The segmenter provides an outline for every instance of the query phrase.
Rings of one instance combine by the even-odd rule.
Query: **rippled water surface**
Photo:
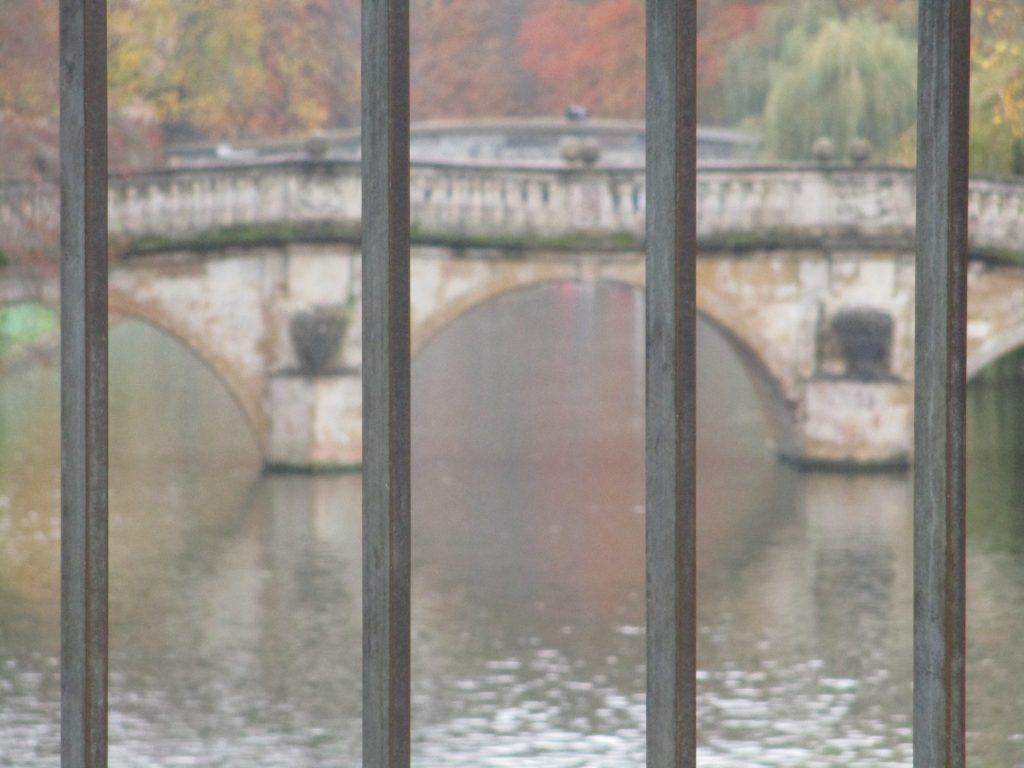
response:
[[[563,284],[507,296],[460,319],[428,346],[414,362],[414,763],[419,766],[493,768],[508,766],[620,768],[643,765],[643,650],[642,305],[629,289]],[[213,376],[182,348],[145,326],[125,323],[112,333],[111,766],[356,767],[360,748],[360,477],[261,476],[257,450],[239,410]],[[911,498],[907,475],[799,475],[770,457],[756,399],[740,365],[712,329],[700,335],[699,529],[701,766],[910,766]],[[58,478],[56,373],[43,364],[0,378],[0,767],[54,766],[58,750]],[[994,768],[1024,765],[1024,452],[1024,388],[1005,385],[974,388],[970,405],[969,685],[971,761]]]

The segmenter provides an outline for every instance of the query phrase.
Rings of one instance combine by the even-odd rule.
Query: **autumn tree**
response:
[[[757,28],[766,5],[760,2],[720,2],[706,12],[706,18],[700,26],[697,45],[698,67],[698,111],[703,122],[722,125],[729,120],[729,95],[727,90],[728,54],[730,46],[736,41],[749,37]]]
[[[287,134],[327,127],[337,127],[358,123],[360,33],[358,3],[353,0],[263,0],[260,4],[262,30],[260,56],[263,78],[259,113],[266,125],[256,129],[261,133]]]
[[[523,75],[515,56],[514,39],[505,34],[504,24],[507,20],[491,0],[413,0],[411,11],[411,108],[414,119],[510,115],[522,111],[525,105]]]
[[[302,132],[354,122],[358,97],[358,0],[112,0],[110,21],[112,101],[150,110],[160,123],[192,125],[210,138],[277,135]]]
[[[58,108],[56,58],[57,38],[56,18],[46,0],[6,0],[0,18],[0,177],[26,177],[54,174],[56,160],[55,155],[56,135],[52,124]]]
[[[5,0],[0,18],[0,178],[54,178],[58,172],[58,37],[58,5],[48,0]],[[151,163],[156,156],[152,135],[115,104],[111,114],[109,135],[111,164],[116,170],[134,163],[143,164]]]
[[[538,0],[523,22],[520,38],[524,66],[537,78],[540,105],[548,112],[560,112],[569,103],[580,102],[601,116],[642,117],[644,109],[645,28],[643,0],[565,0],[555,3]],[[698,4],[698,110],[703,122],[723,122],[725,111],[721,89],[728,45],[734,40],[751,32],[756,26],[764,5],[760,0],[706,0]]]
[[[971,162],[972,170],[1024,174],[1024,3],[1019,0],[975,0],[972,9]]]
[[[0,21],[0,114],[13,114],[34,118],[56,116],[58,107],[57,84],[57,62],[58,30],[54,4],[48,0],[4,0]]]
[[[519,37],[524,65],[537,79],[538,105],[547,112],[560,113],[569,103],[581,103],[600,116],[637,117],[644,113],[644,45],[645,41],[643,0],[600,0],[590,3],[567,0],[559,3],[536,2],[532,11],[523,21]]]

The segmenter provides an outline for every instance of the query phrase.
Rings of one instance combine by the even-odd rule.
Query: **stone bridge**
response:
[[[360,464],[360,177],[356,161],[303,158],[165,170],[111,180],[111,313],[144,319],[182,341],[220,376],[239,404],[271,466],[318,469]],[[698,311],[731,342],[755,383],[771,435],[782,456],[809,465],[899,465],[907,462],[912,440],[914,175],[909,169],[802,166],[748,166],[704,167],[699,174]],[[414,354],[453,318],[501,294],[552,280],[610,281],[643,287],[644,171],[634,166],[567,167],[563,164],[446,164],[433,162],[413,166],[412,339]],[[1024,343],[1024,269],[1018,266],[1024,240],[1024,183],[977,179],[972,183],[969,354],[970,374]],[[44,184],[0,187],[0,303],[58,302],[53,241],[57,210],[56,189]],[[347,322],[347,333],[321,369],[295,355],[313,324],[335,330]]]

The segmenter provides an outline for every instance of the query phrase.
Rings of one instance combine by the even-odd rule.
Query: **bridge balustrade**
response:
[[[301,234],[303,226],[356,235],[361,221],[360,167],[352,161],[294,161],[203,168],[168,169],[110,179],[108,232],[121,247],[143,238],[171,241],[257,229]],[[473,166],[434,163],[411,166],[411,218],[414,239],[497,241],[562,240],[579,236],[598,242],[623,237],[638,243],[643,239],[646,203],[642,168],[533,168],[518,166]],[[905,168],[827,169],[811,166],[732,166],[701,168],[697,183],[697,233],[700,240],[763,247],[807,243],[824,238],[911,244],[915,218],[915,171]],[[8,260],[16,261],[25,253],[42,249],[53,253],[59,218],[58,188],[50,182],[0,185],[0,248]],[[968,208],[972,249],[997,254],[1018,254],[1024,242],[1024,182],[981,178],[971,181]]]

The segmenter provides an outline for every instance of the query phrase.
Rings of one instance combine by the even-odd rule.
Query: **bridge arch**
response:
[[[126,292],[111,286],[108,293],[109,313],[143,321],[178,341],[219,379],[238,406],[261,448],[265,441],[266,432],[263,402],[262,382],[251,382],[238,375],[234,366],[199,334],[191,332],[174,317],[160,310],[159,305],[139,301]],[[42,305],[59,312],[59,289],[56,282],[11,276],[0,282],[0,308],[21,305]]]
[[[643,272],[642,268],[634,270],[584,276],[573,270],[555,274],[528,274],[519,279],[509,279],[509,275],[497,275],[437,307],[434,311],[413,324],[411,332],[413,357],[457,319],[503,296],[541,286],[564,282],[586,283],[591,282],[625,286],[639,292],[644,290]],[[756,392],[768,433],[776,445],[787,445],[792,434],[795,409],[787,398],[783,386],[753,344],[743,337],[741,330],[732,327],[727,318],[698,299],[697,314],[721,336],[740,361]]]
[[[509,281],[503,277],[497,276],[443,303],[418,322],[414,320],[411,330],[411,353],[413,358],[437,336],[457,319],[503,296],[565,281],[583,282],[568,272],[566,274],[549,275]],[[626,281],[616,281],[631,287],[637,287]]]
[[[1024,322],[1020,322],[999,333],[975,350],[969,350],[967,358],[967,377],[969,381],[979,374],[984,369],[1024,347]]]
[[[108,297],[109,312],[113,315],[120,315],[145,322],[183,345],[195,358],[212,372],[224,386],[241,411],[259,446],[263,449],[266,439],[266,418],[263,407],[262,382],[250,382],[241,377],[223,354],[199,334],[192,332],[174,317],[162,311],[158,305],[138,301],[123,291],[111,287]]]

